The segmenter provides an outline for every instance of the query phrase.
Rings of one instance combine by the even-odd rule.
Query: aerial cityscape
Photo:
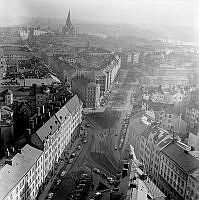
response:
[[[0,200],[151,200],[199,200],[199,42],[199,28],[196,24],[196,19],[191,17],[197,3],[188,4],[185,0],[164,1],[160,4],[155,0],[145,1],[132,3],[128,0],[124,4],[121,0],[99,1],[84,0],[86,2],[68,1],[13,0],[9,1],[3,0],[0,4],[0,45]],[[169,24],[163,16],[170,11]],[[160,10],[153,13],[153,9]],[[131,8],[133,13],[128,13]]]

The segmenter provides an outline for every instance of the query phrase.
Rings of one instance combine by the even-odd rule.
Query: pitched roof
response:
[[[165,198],[165,196],[161,191],[153,182],[154,181],[151,181],[148,177],[147,179],[143,181],[148,189],[150,193],[153,197],[153,199],[156,199],[161,198],[159,199]]]
[[[158,144],[160,142],[167,136],[170,134],[165,130],[164,130],[157,126],[149,126],[144,132],[139,135],[141,135],[147,139],[147,141],[149,137],[152,133],[153,135],[153,137],[154,143]]]
[[[40,129],[36,131],[36,133],[42,142],[43,141],[44,141],[47,136],[51,134],[55,134],[53,133],[59,128],[60,124],[60,123],[55,116],[52,116]]]
[[[163,153],[172,160],[181,168],[187,173],[189,174],[193,172],[194,171],[199,168],[199,159],[198,161],[195,157],[188,153],[184,151],[184,149],[177,144],[176,143],[172,143],[170,144],[162,150]]]
[[[66,106],[64,105],[55,115],[59,121],[61,125],[70,115],[71,117],[71,114]]]
[[[21,153],[17,153],[11,160],[12,160],[12,165],[7,164],[2,168],[0,170],[0,199],[4,199],[6,196],[13,188],[27,173],[38,159],[42,154],[43,152],[27,144],[22,148]]]
[[[80,105],[80,101],[77,95],[73,96],[66,104],[66,106],[71,114],[72,114],[74,110],[78,108]]]

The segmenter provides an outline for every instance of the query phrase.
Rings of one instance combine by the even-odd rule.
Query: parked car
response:
[[[88,128],[90,127],[90,124],[88,123],[84,125]]]
[[[114,184],[114,179],[112,177],[108,177],[107,180],[108,181],[110,185]]]
[[[95,200],[101,199],[100,198],[104,195],[100,192],[96,192],[93,197],[94,197]]]
[[[106,179],[107,177],[108,176],[104,173],[101,173],[102,178]]]
[[[55,193],[50,192],[47,197],[47,199],[52,199],[52,198],[54,194]]]
[[[69,164],[71,164],[73,162],[73,158],[70,158],[69,160]]]
[[[87,143],[87,140],[83,140],[82,142],[83,144]]]
[[[72,153],[70,157],[72,158],[76,157],[76,154],[74,153]]]
[[[118,149],[116,145],[114,148],[116,151]]]
[[[79,145],[75,148],[79,150],[81,149],[81,146]]]
[[[115,189],[114,187],[112,191],[117,192],[118,192],[120,188],[119,187],[115,187]]]
[[[93,171],[94,172],[98,174],[100,174],[100,170],[96,168],[94,168]]]
[[[66,175],[66,171],[65,170],[61,172],[60,176],[63,177]]]
[[[82,175],[81,173],[81,178],[88,177],[88,174],[84,173]]]
[[[60,185],[61,181],[61,179],[59,179],[56,181],[56,185]]]

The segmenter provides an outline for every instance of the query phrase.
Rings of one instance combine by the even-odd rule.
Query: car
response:
[[[76,157],[76,154],[74,153],[72,153],[70,157],[72,158]]]
[[[86,184],[87,182],[87,180],[80,180],[80,182],[78,183],[82,184]]]
[[[56,182],[56,185],[60,185],[61,181],[59,178]]]
[[[106,179],[107,177],[108,176],[104,173],[101,173],[102,178]]]
[[[71,164],[73,162],[73,158],[70,158],[69,160],[69,164]]]
[[[77,185],[76,190],[77,188],[77,190],[85,187],[85,183],[83,187],[83,185]]]
[[[112,177],[108,177],[107,180],[108,181],[110,185],[114,184],[114,179]]]
[[[118,187],[116,187],[112,189],[112,191],[117,192],[118,192],[120,188]]]
[[[79,183],[77,186],[77,187],[82,188],[86,186],[86,184],[84,183]]]
[[[100,174],[100,170],[96,168],[94,168],[93,171],[94,172],[98,174]]]
[[[83,144],[87,143],[87,140],[83,140],[82,142]]]
[[[47,199],[52,199],[52,198],[54,194],[55,193],[50,192],[47,197]]]
[[[96,192],[93,197],[95,198],[93,199],[97,199],[96,200],[101,198],[103,195],[101,192]]]
[[[80,189],[76,189],[76,192],[80,193],[83,192],[84,188],[78,188]]]
[[[88,177],[88,174],[84,173],[82,175],[81,173],[81,178]]]
[[[119,147],[115,146],[114,149],[117,150],[118,148]]]
[[[84,125],[88,128],[90,127],[90,124],[88,123]]]
[[[81,146],[79,145],[75,148],[78,150],[82,149],[81,148]]]
[[[66,175],[66,171],[65,170],[61,172],[60,176],[63,177]]]

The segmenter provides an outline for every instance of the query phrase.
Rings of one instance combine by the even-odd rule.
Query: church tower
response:
[[[76,37],[76,33],[75,29],[72,24],[70,16],[70,10],[69,10],[65,25],[62,29],[62,33],[67,36],[72,37]]]

